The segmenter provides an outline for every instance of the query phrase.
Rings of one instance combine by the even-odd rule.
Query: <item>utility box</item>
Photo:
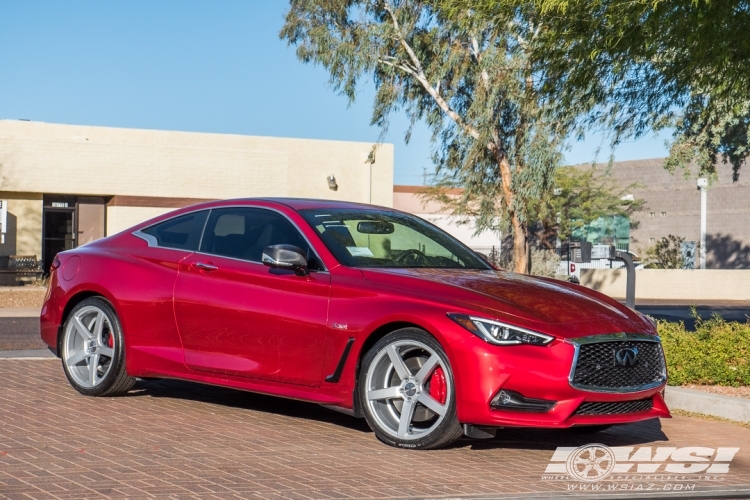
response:
[[[569,242],[569,249],[570,261],[574,263],[590,263],[592,256],[592,243],[583,241],[584,242]]]

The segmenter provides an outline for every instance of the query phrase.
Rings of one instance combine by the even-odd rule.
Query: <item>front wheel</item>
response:
[[[125,368],[125,355],[123,341],[122,328],[115,312],[109,303],[99,297],[91,297],[84,300],[75,306],[65,321],[61,349],[62,364],[67,378],[72,386],[80,393],[91,396],[113,396],[125,393],[134,385],[135,379],[127,375]]]
[[[366,420],[378,439],[392,446],[416,449],[433,449],[447,446],[462,435],[462,429],[456,417],[455,390],[451,368],[446,355],[438,342],[424,331],[414,328],[406,328],[392,332],[380,340],[364,357],[358,383],[359,394]]]

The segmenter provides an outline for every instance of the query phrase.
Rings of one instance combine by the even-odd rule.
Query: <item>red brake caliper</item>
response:
[[[114,346],[113,336],[112,333],[110,333],[107,340],[107,343],[110,348],[113,348]]]
[[[430,378],[429,391],[430,396],[441,404],[445,404],[447,393],[447,386],[444,372],[441,367],[437,367]]]

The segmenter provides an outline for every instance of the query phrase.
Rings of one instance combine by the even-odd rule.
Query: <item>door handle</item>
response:
[[[202,270],[209,271],[213,271],[218,270],[218,267],[214,265],[208,263],[200,262],[196,262],[192,264],[193,267]]]

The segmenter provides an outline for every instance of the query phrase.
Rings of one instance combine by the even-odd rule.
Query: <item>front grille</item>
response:
[[[657,342],[634,340],[618,340],[601,342],[585,343],[580,345],[577,359],[571,381],[573,387],[589,390],[609,392],[634,391],[657,386],[666,381],[666,372],[661,344]],[[616,354],[624,348],[632,348],[637,349],[637,355],[634,363],[629,366],[624,366],[616,361]]]
[[[653,405],[653,398],[639,400],[620,402],[585,402],[581,404],[573,415],[611,415],[633,413],[652,409]]]

